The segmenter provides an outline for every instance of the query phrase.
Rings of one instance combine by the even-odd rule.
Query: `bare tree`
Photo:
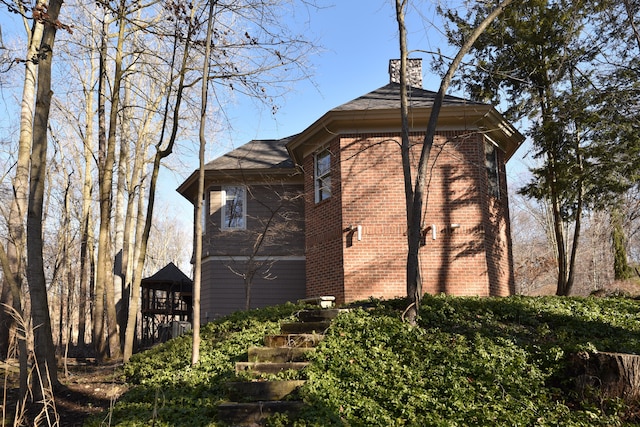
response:
[[[211,44],[214,28],[214,15],[215,7],[217,2],[213,0],[209,0],[209,7],[206,32],[204,57],[202,69],[202,81],[199,137],[199,164],[197,197],[195,209],[195,246],[194,250],[195,256],[193,290],[193,340],[191,360],[191,364],[195,365],[199,362],[200,346],[200,306],[202,259],[202,225],[199,219],[202,215],[204,193],[205,163],[205,156],[207,139],[205,133],[206,129],[206,125],[209,73],[210,66]]]
[[[135,321],[139,304],[140,294],[140,286],[151,226],[155,201],[156,186],[161,162],[172,153],[175,142],[178,135],[180,110],[186,85],[185,80],[189,65],[191,42],[191,38],[194,28],[192,28],[194,16],[185,13],[185,9],[179,9],[176,24],[176,36],[174,40],[171,65],[171,72],[163,112],[162,129],[159,140],[155,146],[156,151],[152,167],[149,189],[149,196],[146,213],[144,220],[144,226],[136,243],[137,251],[137,261],[131,287],[131,297],[129,303],[125,338],[124,359],[128,360],[132,353],[135,330]],[[182,47],[183,51],[178,67],[175,97],[171,98],[171,86],[174,80],[174,61],[177,53],[180,40],[177,36],[179,26],[185,22],[187,26],[186,38]],[[165,141],[165,132],[170,126],[170,131]]]
[[[421,222],[431,149],[433,145],[439,113],[447,90],[458,67],[475,42],[489,25],[514,0],[503,0],[473,31],[464,42],[455,57],[450,64],[446,73],[442,79],[439,89],[434,99],[429,120],[427,127],[417,168],[417,175],[414,184],[405,180],[411,177],[411,173],[404,173],[405,181],[405,191],[409,187],[413,187],[413,194],[407,196],[408,206],[407,218],[409,222],[408,233],[407,284],[408,306],[406,312],[407,320],[413,324],[416,320],[422,295],[422,290],[419,275],[419,252],[421,237]],[[396,0],[396,17],[400,30],[400,35],[406,35],[404,28],[404,15],[406,8],[406,1]],[[407,54],[406,40],[400,40],[400,55],[406,62]],[[401,76],[401,90],[406,91],[406,63]],[[403,142],[403,159],[408,155],[408,145]],[[410,162],[403,160],[403,167],[410,168]],[[408,134],[408,130],[403,129],[403,134]],[[400,110],[406,114],[403,106]],[[403,120],[403,127],[408,123]]]
[[[24,63],[25,71],[21,104],[20,121],[20,129],[15,177],[13,181],[13,194],[8,219],[8,236],[6,252],[9,264],[9,270],[5,272],[4,282],[0,302],[8,306],[12,306],[19,312],[23,311],[18,307],[19,301],[12,301],[11,297],[12,293],[7,276],[13,274],[13,283],[21,287],[26,243],[25,238],[25,222],[27,209],[29,172],[31,150],[37,73],[38,53],[42,39],[44,28],[42,20],[33,19],[33,27],[29,26],[22,3],[17,3],[24,17],[24,25],[27,36],[27,51]],[[9,312],[3,306],[0,310],[0,355],[6,358],[9,342],[9,331],[13,321]],[[44,0],[36,2],[35,9],[39,10],[43,8]]]
[[[45,188],[47,149],[47,132],[52,93],[51,88],[51,69],[55,36],[59,24],[58,17],[63,0],[51,0],[47,8],[39,12],[45,26],[39,50],[36,99],[33,126],[33,142],[31,156],[31,166],[29,186],[29,198],[27,216],[27,276],[30,292],[32,317],[34,328],[34,345],[39,371],[43,374],[34,376],[34,389],[38,395],[43,388],[47,389],[58,384],[56,361],[50,322],[47,291],[43,260],[42,222],[43,214],[43,197]]]

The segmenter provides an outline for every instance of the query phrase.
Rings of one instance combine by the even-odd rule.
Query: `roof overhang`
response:
[[[254,169],[227,169],[205,170],[205,189],[213,185],[220,185],[229,184],[271,182],[275,179],[281,182],[299,183],[303,183],[303,178],[300,172],[297,168],[256,168]],[[194,205],[197,198],[199,171],[195,170],[176,190]]]
[[[302,165],[303,159],[339,134],[363,134],[377,132],[398,132],[401,126],[401,120],[398,108],[390,109],[355,110],[333,110],[328,112],[301,133],[292,138],[286,147],[291,157],[297,165]],[[490,105],[476,104],[469,105],[443,106],[438,117],[438,130],[475,130],[486,135],[504,151],[506,161],[512,156],[525,138]],[[411,132],[425,131],[431,112],[431,108],[413,108],[409,115],[409,124]]]

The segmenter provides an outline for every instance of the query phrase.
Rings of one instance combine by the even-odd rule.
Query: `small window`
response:
[[[222,199],[222,207],[221,211],[222,219],[222,229],[244,229],[246,226],[246,191],[244,186],[224,186],[221,193]]]
[[[207,220],[209,216],[209,211],[207,202],[209,197],[209,196],[205,195],[201,208],[201,229],[203,234],[206,234],[207,224]]]
[[[331,166],[331,158],[330,151],[326,148],[315,154],[314,161],[315,189],[315,199],[316,203],[328,199],[331,195],[331,178],[330,174]]]
[[[485,141],[485,164],[488,180],[488,191],[490,195],[499,198],[500,194],[499,168],[498,159],[498,153],[495,145],[489,141]]]

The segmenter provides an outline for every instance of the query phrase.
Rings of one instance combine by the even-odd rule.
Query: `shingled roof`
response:
[[[269,139],[253,140],[205,164],[205,170],[213,170],[220,171],[294,168],[294,163],[286,149],[286,145],[295,135],[280,139]],[[363,111],[396,109],[400,108],[400,85],[396,83],[390,83],[386,85],[334,108],[329,111]],[[415,87],[409,87],[409,96],[411,108],[430,108],[437,93]],[[452,96],[445,96],[444,106],[483,105],[483,104]]]
[[[360,111],[375,110],[400,109],[400,84],[396,83],[390,83],[384,86],[332,109],[331,111]],[[430,108],[436,96],[436,92],[408,86],[408,97],[411,108]],[[484,104],[453,96],[445,95],[443,106],[484,105]]]
[[[172,262],[171,262],[151,276],[146,278],[142,279],[142,284],[155,283],[181,283],[190,284],[192,283],[191,279],[187,276]]]
[[[281,139],[253,140],[205,164],[205,170],[233,170],[240,169],[245,170],[254,169],[269,169],[294,168],[293,160],[289,156],[285,146],[291,137]]]

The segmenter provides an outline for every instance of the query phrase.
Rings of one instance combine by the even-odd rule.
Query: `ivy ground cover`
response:
[[[304,374],[307,381],[300,393],[307,407],[297,418],[275,417],[267,423],[273,426],[592,426],[640,425],[637,408],[632,404],[577,392],[567,367],[572,355],[602,351],[640,354],[640,303],[628,298],[511,297],[507,298],[474,298],[439,296],[426,296],[421,307],[418,327],[402,322],[403,300],[367,301],[335,319]],[[271,308],[238,313],[208,324],[202,330],[201,363],[190,367],[191,342],[189,334],[135,356],[125,367],[126,379],[134,386],[108,413],[88,425],[102,425],[107,418],[111,426],[223,426],[216,419],[216,406],[224,400],[224,382],[236,379],[233,364],[246,359],[247,347],[261,344],[264,335],[277,333],[280,321],[291,321],[303,306],[288,304]]]

